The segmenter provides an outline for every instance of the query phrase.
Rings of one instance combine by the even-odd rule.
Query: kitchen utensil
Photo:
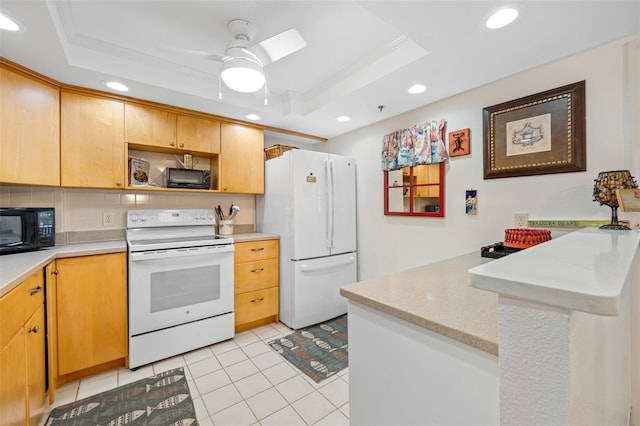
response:
[[[240,210],[239,206],[233,205],[231,207],[231,212],[229,216],[230,221],[231,220],[234,219],[237,214]]]

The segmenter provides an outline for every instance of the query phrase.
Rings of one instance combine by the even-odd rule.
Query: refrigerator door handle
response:
[[[325,200],[326,205],[325,216],[325,243],[327,249],[331,249],[332,243],[331,239],[333,222],[332,224],[332,215],[331,186],[331,176],[330,161],[325,159],[324,164],[326,181],[325,190]]]
[[[349,257],[336,262],[329,263],[325,263],[318,265],[310,265],[303,262],[300,266],[300,271],[305,272],[311,272],[322,271],[353,263],[356,259],[356,256],[349,256]]]
[[[334,248],[335,220],[335,174],[334,161],[329,159],[330,175],[330,195],[329,199],[330,205],[330,212],[329,210],[330,217],[330,221],[331,225],[329,229],[330,229],[330,248],[332,249]]]

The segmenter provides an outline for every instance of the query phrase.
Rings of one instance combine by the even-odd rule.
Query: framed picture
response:
[[[640,212],[640,188],[631,188],[629,189],[616,189],[616,195],[620,211],[623,212]]]
[[[470,150],[469,129],[464,129],[449,133],[449,156],[451,157],[470,154]]]
[[[582,171],[586,171],[585,110],[585,80],[493,106],[483,108],[483,117],[484,179]]]

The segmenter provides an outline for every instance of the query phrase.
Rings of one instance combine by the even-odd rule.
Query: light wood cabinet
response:
[[[113,361],[127,358],[127,298],[126,275],[126,253],[121,253],[56,259],[58,273],[57,278],[56,310],[58,349],[58,374],[63,375],[94,367]]]
[[[125,106],[125,141],[130,144],[158,148],[162,150],[191,152],[207,154],[216,154],[220,152],[220,122],[205,118],[175,113],[167,110],[128,103]]]
[[[220,178],[220,192],[260,194],[264,193],[264,133],[262,129],[233,124],[222,123],[221,128]]]
[[[0,182],[7,183],[60,186],[60,122],[59,87],[27,74],[21,73],[0,63],[0,124]]]
[[[439,184],[439,176],[440,164],[432,164],[428,165],[414,166],[415,184]],[[430,185],[428,186],[419,186],[415,187],[414,197],[439,197],[439,185]]]
[[[123,102],[101,97],[81,94],[63,90],[61,94],[61,185],[67,187],[110,188],[124,188],[125,181],[124,108]]]
[[[38,425],[45,403],[46,386],[45,371],[45,358],[44,285],[42,269],[23,282],[0,299],[0,375],[0,425]]]
[[[235,244],[234,270],[235,282],[235,328],[238,332],[264,324],[278,321],[279,305],[279,240],[262,240],[261,241],[239,242]]]

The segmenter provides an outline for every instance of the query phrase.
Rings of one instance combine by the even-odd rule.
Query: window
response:
[[[384,172],[384,192],[385,215],[398,215],[444,217],[444,162],[440,163],[407,167],[397,170]]]

